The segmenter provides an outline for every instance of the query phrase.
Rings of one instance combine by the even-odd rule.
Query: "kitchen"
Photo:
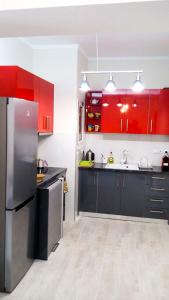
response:
[[[0,39],[0,66],[18,66],[54,84],[54,126],[52,135],[40,135],[38,139],[38,157],[47,161],[50,167],[59,167],[67,169],[66,177],[69,190],[67,194],[65,203],[66,207],[63,237],[58,248],[49,257],[47,262],[37,260],[32,266],[24,278],[12,293],[7,296],[0,294],[1,298],[18,299],[24,298],[41,299],[47,297],[51,299],[113,299],[124,299],[126,293],[137,299],[147,298],[167,299],[167,272],[168,256],[167,252],[168,242],[168,226],[166,220],[146,218],[146,223],[134,216],[127,222],[126,217],[116,214],[110,221],[111,215],[94,218],[91,212],[78,216],[78,167],[82,154],[90,149],[95,153],[95,163],[101,163],[101,152],[106,159],[112,150],[115,163],[119,163],[122,157],[122,151],[127,149],[128,164],[135,164],[145,157],[150,165],[160,167],[163,154],[168,148],[168,134],[152,134],[91,133],[83,132],[78,135],[78,111],[82,105],[82,122],[84,126],[84,93],[79,92],[79,87],[82,80],[81,70],[97,70],[97,62],[100,70],[143,70],[141,77],[146,89],[161,89],[168,87],[168,49],[166,28],[167,28],[168,5],[167,1],[149,1],[142,3],[125,3],[93,7],[48,8],[51,18],[48,22],[48,33],[44,34],[44,25],[40,29],[35,20],[41,21],[37,10],[1,12],[1,37],[11,37]],[[110,77],[106,74],[98,75],[90,75],[86,76],[92,91],[102,91]],[[135,79],[135,73],[112,75],[119,89],[130,89]],[[99,59],[96,58],[96,26],[99,30],[97,34],[98,38]],[[60,27],[59,16],[62,10],[64,16],[62,21],[67,27]],[[124,275],[124,265],[129,271],[129,283]],[[75,35],[81,34],[81,45],[79,38],[74,36],[68,36],[68,29]],[[118,26],[116,16],[121,14],[121,27]],[[96,271],[100,260],[102,270],[99,275]],[[106,22],[104,18],[111,18],[111,30]],[[88,16],[88,21],[83,28],[84,16]],[[21,15],[26,21],[25,29],[21,20]],[[47,14],[45,9],[41,12],[44,19]],[[80,253],[84,253],[84,257],[78,262]],[[52,27],[55,18],[57,31]],[[152,245],[157,252],[149,252]],[[87,282],[87,275],[91,277],[91,282]],[[125,27],[127,23],[129,29],[127,34]],[[148,253],[151,257],[148,264],[147,257]],[[130,250],[133,254],[133,261],[130,257]],[[78,21],[74,16],[79,13]],[[134,276],[140,281],[135,283]],[[152,11],[151,20],[148,11]],[[140,235],[142,244],[138,244]],[[99,18],[94,18],[97,12]],[[155,260],[159,260],[155,267]],[[144,278],[139,274],[146,274]],[[138,266],[135,270],[133,264]],[[85,50],[89,59],[84,54]],[[127,256],[129,261],[124,261]],[[144,22],[141,20],[144,14]],[[62,35],[58,39],[57,34]],[[95,287],[96,293],[92,292]],[[137,24],[135,29],[133,24]]]

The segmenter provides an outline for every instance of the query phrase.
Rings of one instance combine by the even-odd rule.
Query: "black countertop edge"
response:
[[[113,169],[111,169],[105,168],[106,164],[99,163],[95,163],[91,168],[87,167],[80,167],[79,165],[79,169],[83,169],[96,170],[102,170],[112,172],[121,172],[125,173],[123,172],[138,173],[160,173],[169,174],[169,172],[163,171],[162,170],[160,166],[155,166],[151,169],[147,169],[131,170]]]
[[[39,183],[37,183],[37,187],[40,188],[44,187],[48,185],[54,181],[60,176],[65,176],[66,174],[67,169],[66,168],[54,167],[48,167],[46,174],[45,172],[45,177],[43,181]]]

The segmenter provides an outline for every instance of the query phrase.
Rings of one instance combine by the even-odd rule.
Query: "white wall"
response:
[[[33,68],[33,52],[32,48],[23,41],[21,40],[23,39],[15,38],[0,38],[0,65],[16,65],[26,69],[27,70],[31,72]]]
[[[83,151],[85,148],[85,137],[84,130],[85,110],[85,105],[84,107],[85,101],[85,93],[82,93],[79,89],[81,81],[81,77],[80,72],[85,69],[86,69],[88,64],[88,60],[87,58],[79,48],[78,54],[78,58],[77,75],[77,90],[78,104],[78,108],[77,108],[78,110],[81,104],[83,106],[82,111],[82,135],[80,139],[79,134],[79,117],[77,120],[77,132],[76,151],[76,161],[75,180],[75,207],[74,205],[75,213],[75,219],[78,213],[78,171],[79,161],[81,160]],[[79,115],[78,111],[77,114]]]
[[[72,46],[70,47],[47,48],[37,49],[34,52],[34,73],[55,84],[54,121],[54,134],[49,137],[39,137],[39,157],[48,161],[49,166],[63,167],[67,168],[67,178],[69,190],[68,194],[66,196],[66,220],[74,220],[75,185],[75,167],[76,163],[75,159],[76,151],[77,127],[77,121],[78,117],[77,112],[78,103],[77,92],[77,70],[78,46]]]
[[[128,149],[129,153],[128,158],[129,162],[133,163],[139,161],[145,155],[153,165],[161,165],[161,158],[162,154],[155,154],[152,152],[163,150],[161,151],[169,150],[169,136],[163,136],[132,135],[112,134],[86,134],[86,152],[90,147],[96,154],[96,161],[100,161],[101,152],[106,156],[108,156],[110,151],[113,152],[116,162],[120,161],[122,149]],[[161,88],[169,86],[169,58],[164,58],[152,59],[148,58],[144,59],[133,59],[135,58],[127,59],[107,59],[109,58],[99,60],[99,68],[102,70],[111,70],[115,69],[119,70],[136,69],[143,69],[144,73],[142,77],[146,88]],[[129,88],[134,80],[133,74],[119,74],[114,77],[118,88]],[[89,75],[87,80],[91,83],[91,88],[97,90],[102,90],[106,84],[107,78],[105,75],[101,76]],[[90,59],[88,66],[89,70],[96,69],[96,59]]]
[[[143,70],[142,80],[144,81],[145,88],[161,88],[169,86],[169,57],[161,57],[153,59],[154,58],[117,58],[116,59],[106,58],[99,59],[99,70],[130,70],[134,69],[138,70]],[[117,74],[113,77],[117,85],[117,88],[130,88],[135,80],[135,74]],[[90,81],[92,89],[103,89],[108,79],[108,75],[88,75],[88,80]],[[89,70],[96,69],[96,59],[90,59],[88,65]]]

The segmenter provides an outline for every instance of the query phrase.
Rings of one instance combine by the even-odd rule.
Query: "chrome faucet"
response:
[[[127,158],[128,150],[126,149],[125,148],[122,152],[122,157],[120,161],[121,164],[127,164],[128,163]]]

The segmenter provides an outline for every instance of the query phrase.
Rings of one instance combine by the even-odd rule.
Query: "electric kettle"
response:
[[[86,153],[86,160],[89,161],[94,161],[95,159],[95,155],[91,150],[90,148]]]
[[[48,164],[46,160],[38,159],[37,160],[37,173],[40,173],[38,174],[42,173],[46,173],[48,169]]]

